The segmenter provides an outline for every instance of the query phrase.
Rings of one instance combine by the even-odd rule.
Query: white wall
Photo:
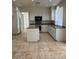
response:
[[[28,28],[29,26],[29,12],[22,12],[22,13],[24,17],[24,28]]]
[[[21,30],[23,33],[24,29],[24,17],[22,13],[21,14]]]
[[[51,16],[50,12],[50,8],[46,7],[31,7],[27,8],[22,8],[21,11],[24,12],[28,11],[30,16],[29,15],[30,19],[30,20],[34,20],[34,17],[37,16],[42,16],[42,20],[50,20],[51,18],[50,14]]]
[[[17,31],[18,29],[17,33],[20,33],[21,31],[21,13],[18,8],[16,8],[17,12]]]
[[[12,34],[16,34],[21,32],[21,14],[19,10],[16,6],[12,6]]]
[[[12,6],[12,34],[18,33],[17,32],[17,18],[16,7],[14,6]]]
[[[55,8],[53,7],[51,7],[51,20],[55,20]]]
[[[66,1],[64,1],[63,6],[63,25],[66,26]]]

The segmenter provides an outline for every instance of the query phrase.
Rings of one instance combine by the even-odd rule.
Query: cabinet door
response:
[[[50,32],[50,26],[48,24],[48,32]]]
[[[54,29],[53,34],[53,38],[56,39],[56,31]]]
[[[56,32],[55,28],[54,28],[50,26],[48,27],[48,31],[53,38],[56,39]]]
[[[51,32],[54,39],[56,39],[56,32],[55,28],[51,27]]]
[[[65,29],[56,29],[56,40],[59,41],[64,41],[65,39]]]
[[[42,32],[48,32],[48,25],[42,25]]]

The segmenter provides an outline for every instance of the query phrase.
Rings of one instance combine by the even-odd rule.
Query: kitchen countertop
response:
[[[38,29],[40,28],[35,26],[31,26],[26,29]]]
[[[44,25],[48,25],[54,28],[59,29],[63,29],[61,28],[65,29],[66,27],[67,26],[63,26],[55,25],[55,21],[42,21],[42,23],[37,25],[41,26]],[[36,21],[30,21],[30,25],[36,25],[35,22]],[[35,27],[29,27],[32,28],[38,28],[34,26]]]
[[[63,26],[55,25],[50,25],[54,28],[59,29],[65,29],[67,27]]]
[[[54,23],[42,23],[39,25],[54,25]],[[30,23],[30,25],[35,25],[35,23]]]
[[[43,21],[38,25],[54,25],[55,21],[53,20],[54,21],[50,20],[48,21]],[[30,23],[29,21],[30,25],[36,25],[35,22],[36,21],[30,21]]]

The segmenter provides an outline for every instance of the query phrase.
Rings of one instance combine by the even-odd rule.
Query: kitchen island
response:
[[[34,41],[38,41],[40,36],[39,33],[39,28],[35,27],[30,27],[28,28],[27,29],[27,41],[31,41],[30,42]]]

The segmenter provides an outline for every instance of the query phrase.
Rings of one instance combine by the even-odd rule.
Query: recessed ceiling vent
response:
[[[33,0],[32,2],[32,6],[39,6],[40,5],[40,1],[37,1]]]

